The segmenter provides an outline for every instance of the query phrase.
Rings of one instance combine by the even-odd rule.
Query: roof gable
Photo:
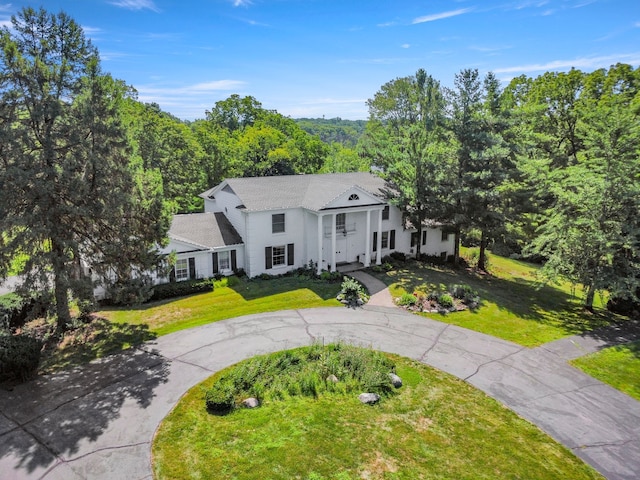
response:
[[[369,205],[385,204],[385,203],[381,198],[376,196],[357,186],[353,186],[348,188],[334,199],[330,201],[322,207],[323,210],[328,209],[345,208]]]

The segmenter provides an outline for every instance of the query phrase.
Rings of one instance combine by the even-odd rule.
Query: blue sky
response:
[[[141,101],[158,103],[162,109],[184,119],[202,118],[216,102],[234,93],[253,96],[266,107],[292,117],[341,117],[347,119],[367,119],[366,102],[383,84],[395,78],[413,74],[422,67],[445,86],[452,86],[455,74],[464,68],[478,68],[482,74],[492,70],[504,83],[519,75],[537,76],[549,70],[566,71],[573,66],[587,72],[620,62],[640,66],[640,0],[450,0],[446,1],[364,0],[43,0],[36,2],[14,0],[10,3],[0,0],[0,24],[7,25],[10,16],[24,6],[43,7],[52,12],[65,11],[81,25],[101,53],[103,69],[137,89]]]

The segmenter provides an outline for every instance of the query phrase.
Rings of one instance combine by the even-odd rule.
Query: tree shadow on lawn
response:
[[[531,280],[516,278],[506,279],[466,270],[456,270],[417,264],[389,272],[382,280],[389,284],[395,283],[406,291],[411,293],[417,289],[425,291],[442,290],[453,284],[467,284],[477,291],[481,299],[480,307],[486,306],[486,302],[494,303],[499,310],[508,312],[522,319],[542,323],[552,324],[571,334],[578,334],[599,328],[621,319],[617,316],[601,309],[593,313],[584,311],[579,298],[553,287]],[[480,310],[478,314],[484,313]]]
[[[129,348],[157,338],[157,334],[149,330],[149,326],[145,324],[134,324],[113,322],[101,317],[94,317],[91,322],[82,325],[78,328],[65,333],[62,339],[54,339],[46,344],[40,368],[40,373],[47,373],[84,364],[98,358],[125,350]]]
[[[128,436],[135,434],[137,426],[117,422],[123,408],[146,408],[150,405],[157,387],[167,381],[170,362],[155,353],[132,349],[79,367],[40,377],[3,392],[0,396],[0,461],[6,474],[21,478],[37,471],[39,476],[59,462],[59,458],[70,459],[92,452],[99,448],[114,447],[128,443]],[[110,437],[100,438],[107,433]]]
[[[334,299],[340,290],[340,282],[333,283],[301,277],[288,277],[264,279],[243,279],[228,286],[228,287],[241,296],[244,300],[249,301],[256,300],[262,298],[291,292],[296,290],[307,289],[324,301]]]

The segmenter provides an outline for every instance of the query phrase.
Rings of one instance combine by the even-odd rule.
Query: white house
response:
[[[366,172],[355,173],[300,175],[243,178],[230,178],[202,194],[205,213],[176,215],[169,231],[170,244],[163,251],[176,253],[177,261],[173,274],[176,280],[207,277],[217,274],[227,275],[238,269],[244,269],[250,278],[264,273],[279,274],[306,265],[311,261],[317,264],[318,273],[323,270],[335,271],[342,263],[359,262],[364,266],[379,264],[384,256],[396,251],[410,255],[415,253],[415,242],[421,241],[421,253],[442,256],[454,254],[454,236],[433,225],[423,227],[422,238],[417,238],[416,230],[406,227],[399,209],[388,204],[383,191],[386,183],[381,178]]]

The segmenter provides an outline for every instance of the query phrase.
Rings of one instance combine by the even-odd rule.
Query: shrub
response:
[[[0,337],[0,379],[11,379],[26,380],[35,373],[39,365],[42,345],[39,341],[31,337],[24,335],[4,335]]]
[[[395,252],[391,252],[389,256],[394,260],[398,262],[406,262],[407,256],[406,258],[406,254],[402,252],[394,251]]]
[[[339,296],[344,300],[351,304],[356,302],[360,299],[364,299],[365,295],[364,287],[356,280],[350,277],[345,276],[341,285],[341,292]]]
[[[375,351],[337,343],[326,345],[317,344],[299,349],[255,357],[240,363],[224,371],[205,395],[206,406],[212,412],[228,412],[236,407],[235,400],[252,396],[264,401],[277,401],[296,396],[317,397],[325,393],[344,394],[367,391],[386,396],[394,394],[394,390],[388,374],[396,369],[394,363],[383,354]],[[336,383],[326,380],[329,375],[334,375],[340,380]]]
[[[45,314],[47,309],[48,302],[46,296],[34,296],[25,298],[13,293],[11,293],[0,297],[0,328],[4,328],[8,331],[13,331],[22,326],[31,319]]]
[[[207,409],[213,412],[227,412],[231,410],[235,407],[234,388],[233,384],[227,381],[218,381],[206,392],[205,400]]]
[[[212,279],[200,279],[198,280],[193,280],[167,283],[154,286],[150,301],[154,301],[181,296],[213,291],[214,287]]]
[[[408,306],[412,306],[416,304],[417,300],[417,299],[414,295],[407,293],[403,293],[401,297],[399,297],[397,301],[398,305],[407,307]]]
[[[454,302],[452,296],[446,293],[445,293],[438,296],[438,302],[441,307],[446,309],[451,308],[454,306]]]
[[[146,302],[152,297],[153,291],[153,287],[150,279],[146,277],[144,278],[137,278],[120,281],[114,283],[106,286],[108,302],[113,305],[134,305]]]
[[[477,296],[477,292],[475,292],[471,286],[464,284],[455,284],[450,286],[449,291],[453,297],[465,301],[471,301]]]

